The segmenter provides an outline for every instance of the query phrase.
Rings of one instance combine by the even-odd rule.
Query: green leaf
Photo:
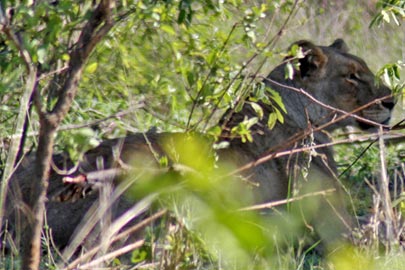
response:
[[[385,69],[383,75],[383,79],[386,84],[390,87],[392,87],[392,82],[389,74],[388,69]]]
[[[144,250],[137,250],[139,249],[132,251],[131,262],[134,263],[138,263],[144,261],[147,257],[147,252]]]
[[[391,14],[394,21],[397,26],[400,26],[400,23],[397,18],[394,12],[391,13]]]
[[[175,36],[176,34],[176,32],[172,26],[165,24],[160,27],[164,32],[165,32],[171,35]]]
[[[285,67],[285,79],[288,79],[292,80],[294,75],[294,69],[292,64],[290,63],[292,62],[287,62],[286,66]]]
[[[44,47],[40,47],[37,51],[38,62],[41,64],[44,64],[46,60],[47,52],[45,48]]]
[[[256,42],[256,36],[255,31],[249,30],[251,31],[247,31],[246,34],[249,39],[253,42]]]
[[[267,125],[269,129],[273,129],[277,122],[278,117],[276,112],[273,112],[269,114]]]
[[[284,117],[280,110],[279,110],[276,108],[274,108],[275,112],[277,116],[277,120],[282,124],[284,123]]]
[[[291,48],[289,52],[289,56],[292,57],[294,57],[300,59],[305,57],[304,53],[303,52],[302,47],[301,47],[296,44],[294,44]]]
[[[262,107],[258,104],[254,102],[250,102],[250,104],[258,116],[260,120],[261,119],[263,118],[263,113],[264,115]]]
[[[258,122],[258,118],[257,117],[253,117],[249,119],[246,121],[246,127],[249,129]]]
[[[387,22],[388,23],[390,23],[390,19],[389,15],[386,10],[382,10],[381,13],[383,20]]]
[[[70,60],[70,56],[71,55],[64,53],[61,58],[63,60],[66,62]]]
[[[212,136],[217,137],[221,135],[222,131],[221,127],[217,125],[216,125],[212,127],[206,132]]]
[[[287,111],[284,104],[282,100],[282,98],[278,92],[268,87],[266,87],[267,91],[270,92],[270,97],[279,107],[284,113],[287,113]]]
[[[397,80],[400,80],[400,66],[398,65],[394,65],[393,67],[393,71],[394,75]]]
[[[85,73],[92,74],[97,70],[98,64],[97,62],[94,62],[88,65],[87,66],[85,69]]]

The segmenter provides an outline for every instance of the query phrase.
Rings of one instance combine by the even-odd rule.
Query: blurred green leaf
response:
[[[45,48],[41,47],[37,50],[38,61],[39,63],[44,64],[46,60],[46,58],[47,52]]]
[[[85,72],[91,74],[95,72],[97,70],[98,64],[97,62],[93,62],[93,63],[87,65],[85,69]]]
[[[268,119],[267,125],[269,129],[273,129],[277,122],[278,117],[276,112],[273,112],[269,114]]]

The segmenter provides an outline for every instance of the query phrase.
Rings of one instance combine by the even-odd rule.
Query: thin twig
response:
[[[358,154],[356,158],[353,162],[352,161],[350,165],[345,168],[343,172],[341,172],[338,176],[338,178],[340,178],[348,172],[357,162],[371,147],[374,143],[378,141],[378,137],[377,139],[375,139],[366,147],[365,147],[359,155]]]
[[[136,104],[127,109],[107,116],[101,119],[96,120],[87,122],[80,124],[73,124],[61,126],[58,130],[59,131],[65,131],[69,130],[78,129],[86,127],[91,127],[114,118],[119,118],[126,115],[134,112],[134,110],[142,109],[146,106],[145,105],[142,101],[141,103]]]
[[[114,250],[114,251],[107,254],[88,263],[83,265],[77,266],[76,270],[77,269],[94,269],[98,264],[111,260],[129,252],[135,249],[140,248],[144,244],[144,240],[140,240],[132,244],[127,245],[119,249]]]
[[[109,169],[100,170],[84,173],[86,174],[80,174],[76,176],[67,176],[62,179],[63,183],[80,184],[88,183],[91,184],[95,184],[101,182],[111,183],[115,180],[117,176],[120,176],[125,174],[129,171],[123,168],[111,168]]]
[[[284,31],[292,17],[298,6],[299,0],[295,0],[290,12],[289,13],[287,18],[282,25],[277,33],[268,43],[265,47],[271,48],[270,49],[270,50],[274,49],[274,47],[276,43],[284,33]]]
[[[286,204],[304,199],[310,197],[321,196],[325,196],[334,192],[336,192],[336,189],[332,188],[333,189],[321,190],[323,191],[314,192],[291,198],[289,198],[272,202],[268,203],[265,203],[252,206],[246,207],[239,209],[239,211],[250,211],[254,210],[267,209],[274,208],[274,207]]]
[[[37,78],[37,82],[38,81],[45,79],[47,77],[49,77],[62,72],[68,69],[70,67],[66,65],[64,66],[63,67],[53,71],[43,74]]]

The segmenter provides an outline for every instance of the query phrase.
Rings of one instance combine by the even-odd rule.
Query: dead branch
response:
[[[394,212],[393,211],[392,203],[389,190],[389,182],[387,174],[386,165],[385,152],[385,145],[384,140],[382,135],[383,131],[381,127],[379,130],[379,138],[380,168],[380,177],[378,177],[379,190],[379,194],[381,199],[382,210],[384,214],[384,218],[383,222],[385,223],[385,236],[388,248],[390,248],[396,242],[397,228],[397,224]]]
[[[77,227],[69,244],[63,251],[63,259],[69,260],[77,250],[79,247],[91,233],[92,231],[100,220],[100,217],[103,217],[108,210],[107,208],[112,206],[118,199],[122,195],[124,191],[128,189],[130,183],[127,183],[116,188],[112,194],[111,199],[105,207],[100,207],[100,203],[94,203],[91,207],[87,212],[82,220],[81,224]],[[121,228],[136,217],[148,210],[151,204],[156,198],[158,194],[153,194],[147,196],[129,209],[122,215],[117,219],[111,227],[111,231],[115,231]],[[114,243],[114,237],[112,237],[112,240],[106,240]],[[106,238],[104,234],[102,238]],[[98,245],[98,249],[102,248]]]
[[[115,250],[105,255],[86,264],[77,267],[77,269],[93,269],[99,264],[113,259],[117,257],[127,253],[138,248],[142,247],[143,243],[144,245],[144,240],[140,240],[136,242],[135,243],[129,244],[121,248]]]
[[[165,214],[166,214],[167,210],[162,210],[140,222],[124,231],[116,236],[111,240],[111,243],[118,241],[127,237],[135,232],[151,223]],[[97,246],[87,252],[69,264],[64,270],[70,270],[74,269],[81,263],[85,261],[90,258],[98,252],[100,248],[101,247]]]
[[[100,170],[96,171],[88,172],[84,174],[80,174],[75,176],[67,176],[62,179],[64,183],[81,184],[89,183],[90,184],[95,184],[101,182],[111,182],[117,177],[125,174],[129,171],[123,168],[112,168],[110,169]]]
[[[333,187],[332,189],[322,190],[323,191],[314,192],[291,198],[276,201],[272,202],[255,205],[239,209],[239,211],[250,211],[263,209],[267,209],[274,208],[274,207],[286,204],[305,199],[305,198],[319,196],[325,196],[337,191]]]

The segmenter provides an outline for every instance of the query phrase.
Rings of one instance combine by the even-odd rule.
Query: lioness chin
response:
[[[362,59],[349,53],[343,40],[336,40],[331,46],[317,46],[307,41],[299,41],[293,44],[300,46],[304,54],[304,58],[298,59],[299,67],[295,69],[293,78],[286,78],[286,65],[295,59],[287,59],[273,70],[264,81],[267,86],[280,95],[286,110],[283,123],[277,122],[272,129],[267,128],[268,118],[276,106],[261,101],[259,104],[263,110],[263,116],[252,128],[252,142],[243,142],[231,130],[247,118],[258,117],[249,99],[245,101],[241,111],[228,110],[219,123],[223,130],[220,140],[229,142],[229,147],[218,151],[218,158],[246,168],[239,173],[247,178],[249,183],[246,192],[253,192],[257,204],[279,200],[301,193],[330,189],[335,189],[338,195],[322,197],[316,218],[310,221],[326,242],[332,242],[350,229],[351,220],[346,213],[340,187],[336,180],[336,167],[331,146],[319,148],[314,151],[293,151],[300,148],[327,144],[331,142],[328,132],[349,125],[357,125],[364,129],[388,123],[394,104],[388,88],[381,84],[376,84],[374,76]],[[96,170],[101,157],[105,168],[109,168],[119,160],[125,162],[135,155],[139,157],[139,152],[149,156],[166,154],[161,139],[171,134],[148,133],[132,135],[122,139],[105,141],[98,147],[88,152],[74,175]],[[78,225],[82,220],[86,212],[97,199],[97,195],[92,194],[71,202],[64,202],[52,200],[63,185],[61,176],[52,171],[48,196],[50,200],[47,204],[47,220],[52,231],[54,242],[61,247],[66,246]],[[24,203],[27,183],[33,164],[28,160],[20,166],[11,181],[12,185],[8,198],[7,212],[10,224],[16,225],[19,210]],[[115,217],[124,212],[131,205],[121,200],[116,206],[118,210],[113,213]],[[120,157],[115,156],[112,149],[119,144]],[[275,155],[282,151],[287,151],[285,155]],[[154,160],[145,158],[140,161]],[[156,152],[152,155],[151,148]]]

